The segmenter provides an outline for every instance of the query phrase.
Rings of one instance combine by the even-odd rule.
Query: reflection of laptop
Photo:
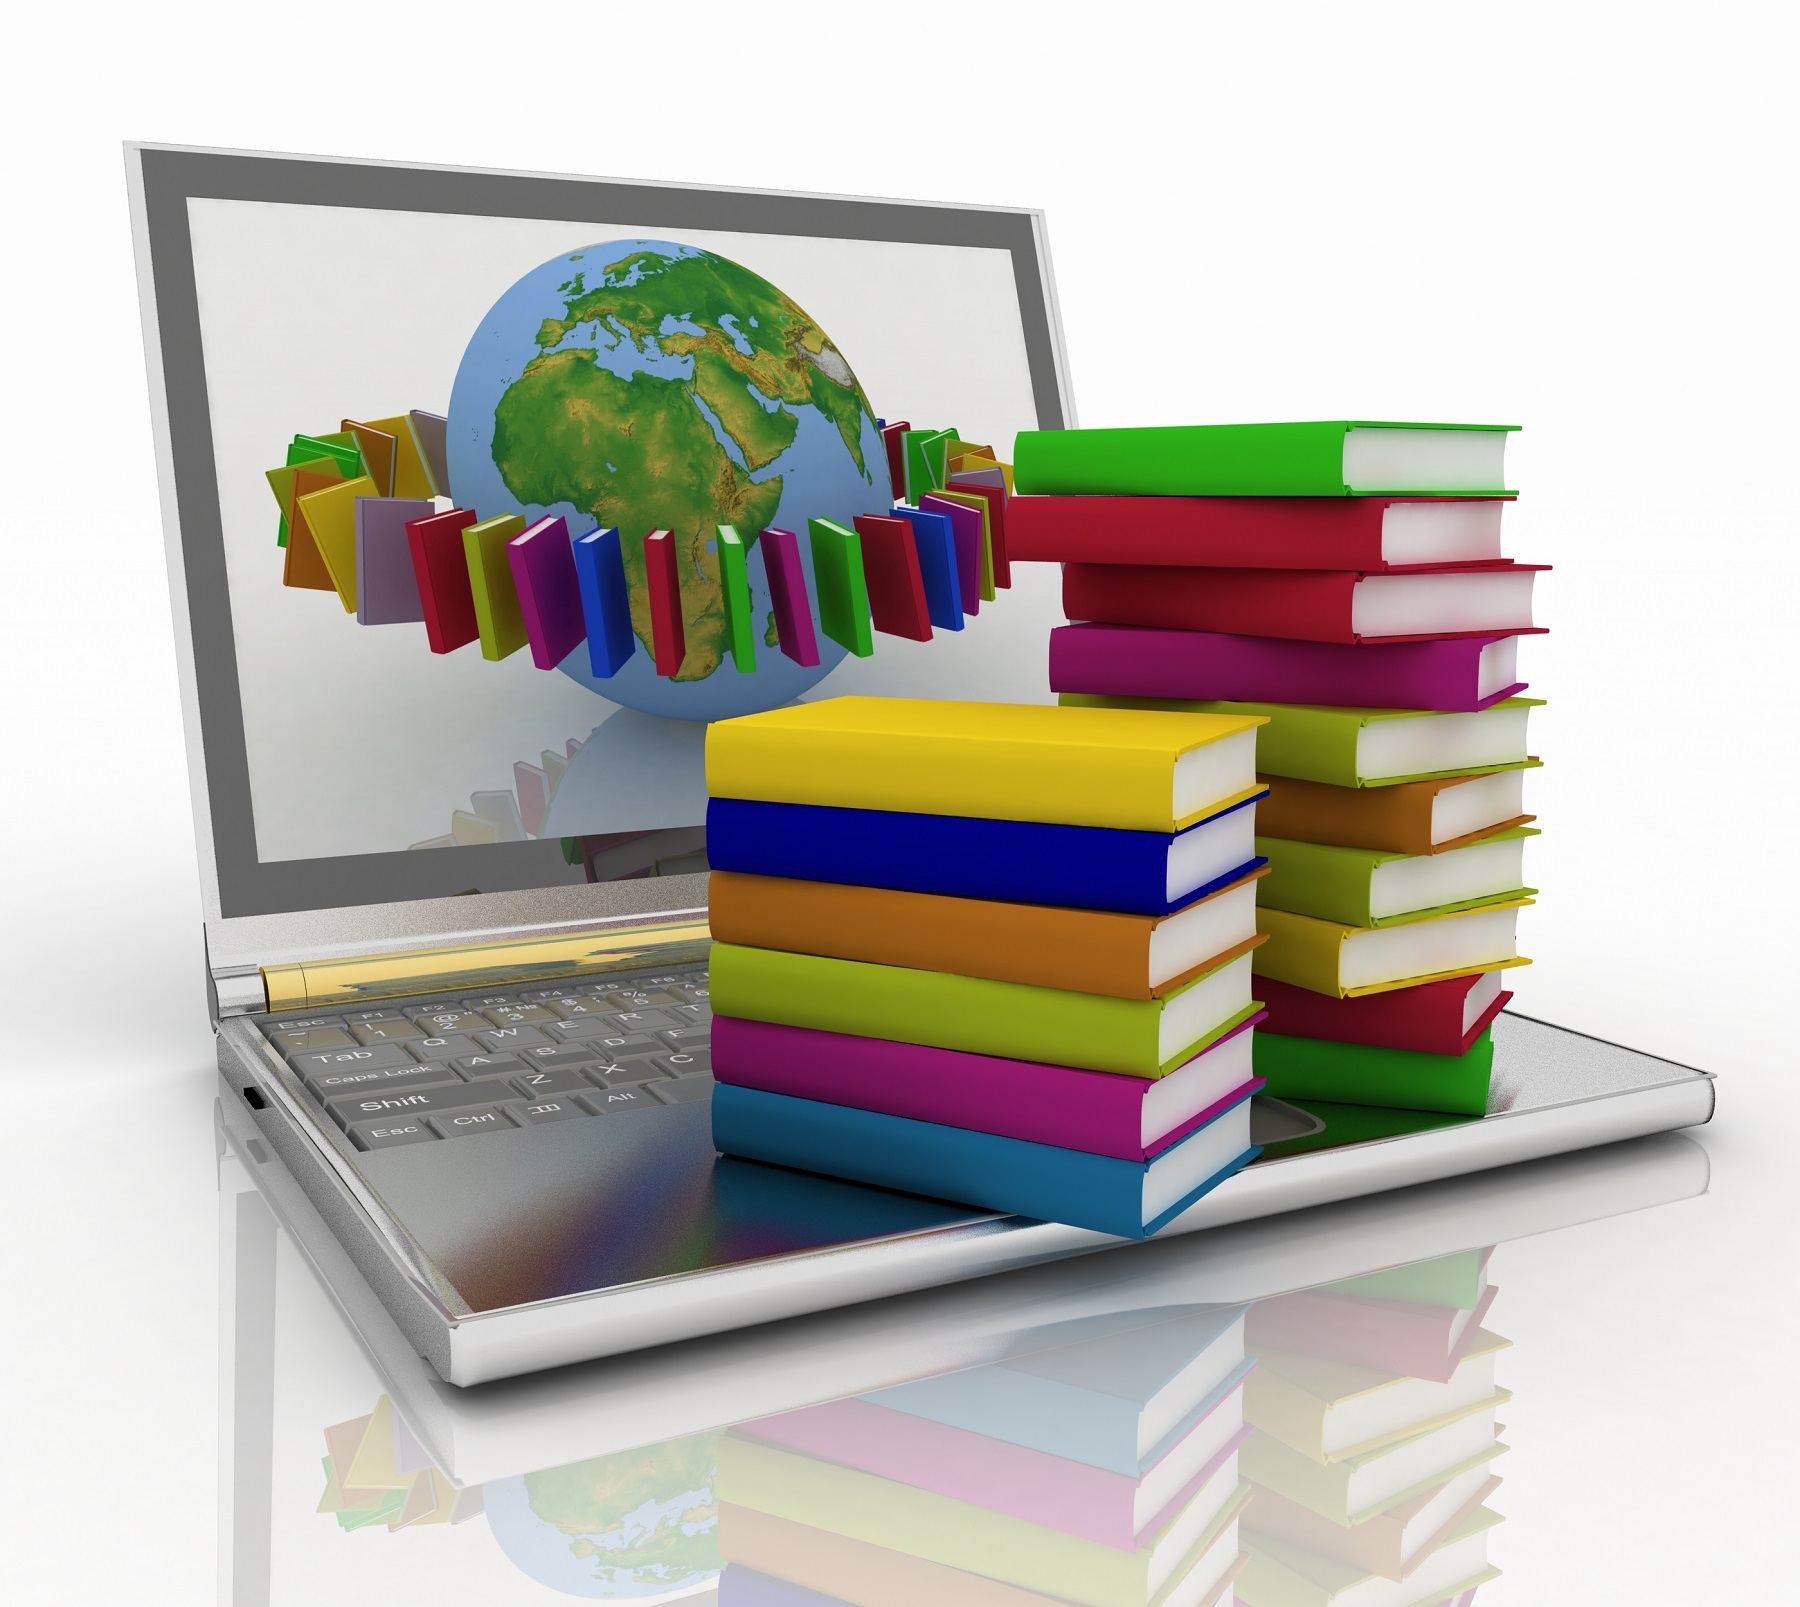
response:
[[[669,527],[696,495],[739,508],[745,529],[796,526],[823,504],[844,519],[889,505],[886,444],[873,409],[1005,451],[1017,430],[1072,422],[1041,217],[1020,212],[134,147],[129,160],[203,874],[209,976],[224,1080],[413,1345],[449,1381],[469,1383],[1100,1249],[1106,1237],[714,1156],[709,1140],[702,747],[706,719],[844,691],[1048,702],[1044,634],[1060,614],[1054,570],[1029,565],[962,626],[851,658],[824,637],[814,666],[780,651],[777,618],[813,559],[752,549],[739,612],[702,610],[676,648],[681,681],[653,673],[670,639],[655,587],[727,589],[704,530],[612,560],[576,545],[589,636],[559,660],[554,587],[540,616],[484,587],[483,556],[508,564],[506,517],[562,518],[575,538],[652,503]],[[1256,1135],[1269,1152],[1170,1228],[1190,1230],[1704,1120],[1712,1095],[1704,1075],[1509,1015],[1497,1023],[1496,1107],[1486,1119],[1411,1118],[1260,1102]],[[608,602],[652,611],[607,639]],[[443,552],[453,554],[463,593],[432,591]]]

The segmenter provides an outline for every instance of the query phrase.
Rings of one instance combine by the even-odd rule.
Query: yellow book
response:
[[[357,612],[356,555],[356,499],[379,495],[374,481],[366,475],[299,497],[298,503],[346,613]]]
[[[1381,928],[1362,928],[1258,906],[1258,929],[1268,940],[1254,952],[1254,973],[1333,997],[1354,997],[1532,963],[1517,954],[1516,913],[1536,901],[1525,898]]]
[[[393,436],[395,441],[392,496],[401,498],[425,498],[449,494],[436,485],[426,456],[417,437],[411,415],[401,415],[368,421],[361,427]]]
[[[711,796],[770,802],[1050,823],[1170,833],[1255,794],[1256,716],[1147,713],[1143,711],[845,696],[715,723],[706,734],[706,773]]]
[[[464,528],[463,537],[483,658],[492,661],[500,661],[527,644],[528,639],[507,553],[507,544],[524,530],[526,522],[520,514],[502,515]]]

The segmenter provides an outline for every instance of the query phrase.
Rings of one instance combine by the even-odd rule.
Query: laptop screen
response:
[[[846,532],[862,557],[858,519],[893,517],[892,424],[935,433],[978,485],[987,459],[1009,459],[1015,431],[1067,421],[1040,220],[1033,213],[143,148],[138,231],[180,561],[218,906],[225,918],[691,873],[705,868],[703,746],[708,721],[844,692],[1046,701],[1045,629],[1059,614],[1053,568],[1023,566],[972,611],[896,632],[892,597],[861,638],[832,608]]]

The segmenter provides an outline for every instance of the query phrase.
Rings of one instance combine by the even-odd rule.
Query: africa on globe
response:
[[[814,320],[779,288],[738,263],[692,245],[624,238],[560,255],[523,276],[496,301],[473,334],[458,369],[448,410],[447,455],[452,497],[484,519],[516,511],[530,521],[560,513],[573,535],[612,525],[622,533],[634,632],[645,647],[608,680],[590,676],[585,648],[570,654],[561,670],[613,702],[656,715],[707,721],[780,706],[822,680],[845,656],[841,646],[821,640],[819,665],[805,668],[778,653],[759,655],[757,672],[740,675],[727,661],[715,529],[733,524],[747,543],[770,526],[805,532],[808,517],[828,518],[848,526],[857,515],[885,512],[891,501],[888,467],[875,415],[846,359]],[[654,529],[670,529],[678,543],[687,652],[679,675],[669,680],[654,674],[642,541]],[[773,647],[773,612],[759,554],[751,547],[752,601]]]

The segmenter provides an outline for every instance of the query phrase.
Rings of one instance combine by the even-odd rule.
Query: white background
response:
[[[15,1537],[0,1567],[23,1599],[205,1601],[211,1588],[213,1223],[197,900],[119,148],[125,138],[1045,207],[1082,423],[1109,424],[1358,416],[1517,422],[1511,550],[1558,566],[1541,593],[1552,635],[1525,647],[1547,766],[1530,783],[1541,821],[1520,1002],[1532,1012],[1722,1072],[1713,1197],[1683,1215],[1660,1264],[1654,1235],[1588,1234],[1597,1250],[1533,1296],[1581,1346],[1563,1407],[1580,1414],[1620,1378],[1670,1435],[1581,1466],[1522,1468],[1485,1603],[1777,1601],[1792,1590],[1775,1515],[1742,1492],[1793,1487],[1791,1132],[1800,1109],[1787,1085],[1794,989],[1795,400],[1791,10],[1771,5],[962,6],[924,14],[870,6],[380,6],[304,14],[171,4],[126,10],[35,7],[8,33],[6,297],[5,945],[11,1021],[32,1010],[104,1035],[109,1053],[69,1056],[62,1035],[12,1028],[4,1147],[9,1433],[0,1499]],[[43,1101],[67,1087],[80,1101],[53,1119]]]

